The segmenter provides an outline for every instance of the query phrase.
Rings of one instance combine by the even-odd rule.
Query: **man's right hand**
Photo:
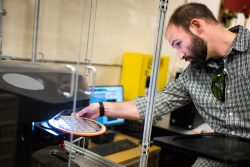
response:
[[[91,119],[97,119],[95,118],[99,117],[100,114],[99,109],[100,105],[99,107],[99,103],[91,103],[90,105],[77,112],[73,113],[72,114],[78,117],[85,117]]]

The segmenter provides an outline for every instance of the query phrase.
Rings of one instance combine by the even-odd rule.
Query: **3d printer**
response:
[[[88,86],[85,77],[77,72],[73,73],[68,69],[63,69],[55,67],[49,67],[42,65],[30,63],[19,63],[12,61],[0,61],[0,138],[0,164],[4,166],[32,166],[32,147],[31,143],[32,137],[32,121],[38,121],[47,120],[51,118],[59,112],[66,109],[72,109],[74,100],[76,97],[76,107],[83,107],[89,104],[89,96],[86,92]],[[78,81],[75,88],[71,86],[74,80]],[[75,90],[75,97],[71,93]]]

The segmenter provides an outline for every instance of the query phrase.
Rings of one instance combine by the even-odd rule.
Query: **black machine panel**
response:
[[[28,63],[19,63],[10,61],[2,61],[0,64],[0,93],[9,93],[17,95],[19,98],[19,103],[21,112],[19,121],[22,122],[38,121],[47,120],[51,118],[60,111],[64,109],[68,109],[72,108],[73,104],[73,97],[66,97],[62,92],[69,92],[70,90],[71,79],[72,75],[70,70],[65,68],[53,67],[53,68],[46,66],[38,64]],[[87,89],[87,84],[85,79],[83,75],[78,75],[77,107],[81,107],[89,105],[89,95],[85,93]]]
[[[205,122],[204,120],[198,112],[195,107],[193,103],[191,102],[176,110],[170,113],[170,125],[182,128],[189,130],[196,128],[196,127]]]
[[[169,136],[157,137],[153,139],[154,144],[158,145],[170,151],[181,154],[186,155],[200,156],[218,161],[230,164],[230,166],[249,166],[250,158],[250,140],[248,139],[221,133],[212,133],[208,134],[185,135],[177,136]]]

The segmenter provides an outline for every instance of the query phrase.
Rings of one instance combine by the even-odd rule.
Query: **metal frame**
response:
[[[147,105],[145,119],[143,138],[142,145],[142,150],[141,148],[142,153],[140,159],[140,167],[145,167],[147,166],[148,156],[150,146],[150,142],[152,127],[153,116],[155,97],[156,87],[158,75],[161,52],[161,51],[163,36],[163,28],[164,30],[166,12],[167,10],[168,0],[160,0],[160,4],[159,9],[160,10],[158,24],[157,34],[155,47],[153,60],[152,65],[152,72],[150,80],[149,91],[147,99]]]
[[[35,11],[34,22],[33,33],[32,52],[32,62],[35,63],[37,58],[37,51],[38,35],[39,21],[40,5],[40,0],[36,0],[35,3]]]
[[[81,159],[82,160],[86,159],[86,160],[94,162],[93,163],[93,167],[124,167],[123,165],[117,164],[101,156],[86,149],[77,145],[76,145],[79,141],[80,140],[86,140],[84,139],[86,138],[82,137],[77,140],[74,140],[72,143],[67,141],[64,141],[66,151],[67,150],[69,150],[74,153],[74,156],[72,156],[72,160],[75,162],[77,162]],[[86,167],[86,164],[83,164],[83,166],[85,165]],[[77,164],[80,165],[81,167],[81,164]]]
[[[2,19],[4,18],[1,18],[7,14],[7,13],[5,9],[3,7],[3,0],[0,0],[0,55],[2,55],[2,46],[3,36],[2,32],[3,26],[2,27],[3,23],[2,25]]]
[[[144,131],[143,135],[142,148],[142,153],[140,159],[140,167],[145,167],[147,166],[148,156],[150,145],[150,141],[152,126],[153,116],[155,97],[156,86],[158,75],[159,66],[163,35],[163,30],[164,28],[166,11],[167,11],[168,0],[160,0],[160,4],[159,9],[160,10],[158,26],[157,33],[154,55],[152,66],[152,73],[150,81],[148,98],[145,119]],[[37,38],[38,34],[39,18],[40,0],[36,0],[35,7],[35,11],[34,28],[33,37],[32,58],[32,63],[36,62],[37,53]],[[106,158],[104,162],[104,158],[92,152],[85,149],[78,150],[80,149],[73,144],[71,147],[69,142],[66,142],[66,144],[76,151],[80,152],[84,155],[90,155],[90,159],[91,158],[103,165],[106,161]],[[114,164],[110,162],[109,165],[114,166]]]

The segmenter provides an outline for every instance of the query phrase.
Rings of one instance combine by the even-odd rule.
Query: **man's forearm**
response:
[[[110,117],[123,118],[133,120],[138,120],[140,119],[140,115],[135,103],[135,101],[128,101],[124,102],[104,102],[104,105],[105,115]]]

